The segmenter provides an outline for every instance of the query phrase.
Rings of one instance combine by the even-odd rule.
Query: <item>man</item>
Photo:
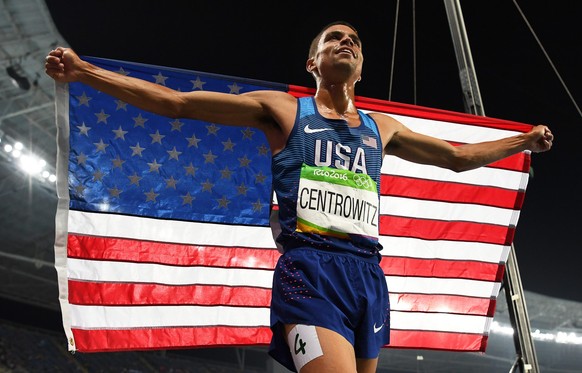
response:
[[[324,27],[312,42],[306,66],[316,81],[317,90],[314,96],[299,99],[280,91],[258,91],[237,95],[202,91],[182,92],[101,69],[82,60],[70,49],[56,47],[46,58],[46,73],[58,82],[81,82],[138,107],[167,117],[192,119],[238,126],[253,126],[264,132],[272,150],[273,185],[279,204],[279,234],[276,240],[282,253],[274,273],[271,313],[272,340],[270,354],[290,370],[304,372],[375,372],[381,346],[389,344],[389,311],[388,292],[384,275],[379,265],[381,246],[378,241],[377,213],[379,202],[380,167],[384,154],[391,154],[413,162],[434,165],[458,172],[483,166],[521,151],[544,152],[552,147],[553,135],[547,126],[534,126],[530,132],[495,141],[455,146],[441,140],[413,132],[391,117],[380,113],[363,114],[355,106],[355,84],[360,80],[363,62],[362,45],[355,28],[346,22],[335,22]],[[358,214],[346,214],[345,207],[348,201],[357,208]]]

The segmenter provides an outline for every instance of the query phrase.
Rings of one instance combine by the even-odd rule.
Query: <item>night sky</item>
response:
[[[46,0],[59,32],[68,44],[81,55],[123,60],[310,87],[315,84],[305,68],[309,43],[324,24],[340,19],[352,23],[358,30],[363,43],[364,64],[363,79],[358,85],[356,95],[461,112],[464,108],[456,58],[443,1],[396,1],[339,3],[333,2],[284,2],[204,1],[190,2],[82,1]],[[514,242],[523,285],[526,290],[551,296],[581,301],[582,240],[577,232],[582,222],[578,212],[582,206],[580,175],[577,168],[580,157],[574,148],[582,137],[582,114],[576,105],[582,106],[582,57],[579,50],[582,33],[582,3],[559,1],[460,1],[486,116],[533,124],[548,124],[556,137],[552,152],[532,156],[533,177],[529,183]],[[399,13],[395,45],[394,38],[397,4]],[[523,12],[536,36],[530,30],[519,9]]]

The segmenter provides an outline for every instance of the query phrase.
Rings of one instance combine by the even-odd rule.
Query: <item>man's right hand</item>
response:
[[[71,48],[58,47],[51,51],[50,51],[45,60],[45,73],[56,81],[65,83],[79,80],[83,62]]]

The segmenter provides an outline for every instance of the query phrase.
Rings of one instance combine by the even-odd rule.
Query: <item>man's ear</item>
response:
[[[316,68],[315,61],[313,57],[310,57],[306,62],[306,69],[309,73],[313,74],[313,73]]]

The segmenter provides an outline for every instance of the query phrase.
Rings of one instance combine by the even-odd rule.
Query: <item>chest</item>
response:
[[[301,139],[300,144],[303,155],[302,161],[306,164],[321,167],[330,167],[348,170],[358,173],[371,174],[369,166],[374,164],[379,159],[378,142],[372,131],[363,126],[351,127],[344,121],[317,120],[301,121],[297,135]]]

